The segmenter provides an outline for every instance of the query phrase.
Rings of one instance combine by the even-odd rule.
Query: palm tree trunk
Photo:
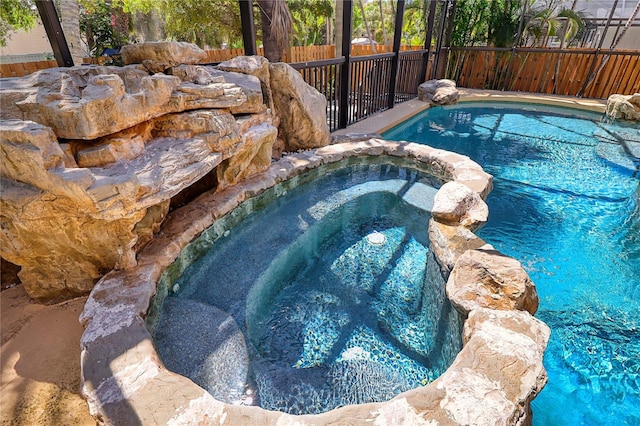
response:
[[[58,0],[54,3],[57,10],[67,43],[75,65],[81,65],[85,56],[90,56],[84,52],[80,37],[79,14],[79,5],[77,0]]]
[[[289,36],[291,31],[292,23],[291,16],[285,0],[256,0],[261,12],[261,20],[262,38],[264,49],[264,56],[271,62],[278,62],[282,61],[286,50],[289,46]]]
[[[153,41],[160,41],[166,39],[166,34],[164,24],[164,20],[158,11],[153,9],[147,13],[144,13],[140,11],[136,11],[132,16],[133,26],[133,30],[136,36],[138,42]]]
[[[385,24],[383,8],[383,0],[379,0],[379,10],[381,19],[381,23],[383,36],[383,42],[385,46],[385,47],[389,45],[388,40]]]
[[[362,0],[359,0],[359,4],[362,14],[365,27],[369,41],[372,48],[373,53],[376,54],[377,50],[375,44],[370,28],[365,12]]]
[[[557,95],[559,74],[560,70],[561,54],[558,54],[557,60],[556,60],[554,76],[554,81],[552,93]],[[568,28],[570,18],[566,17],[562,24],[560,44],[559,48],[560,50],[564,49],[566,40],[566,35]],[[573,12],[577,3],[577,0],[573,0],[571,10]]]

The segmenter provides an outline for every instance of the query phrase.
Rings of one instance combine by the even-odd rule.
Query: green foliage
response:
[[[139,12],[147,13],[153,10],[165,19],[165,31],[169,39],[194,43],[202,47],[206,45],[216,48],[221,47],[224,43],[232,47],[242,46],[242,36],[238,0],[116,0],[121,4],[124,11],[131,13]]]
[[[560,9],[561,0],[547,0],[543,3],[535,3],[531,0],[461,0],[457,3],[454,19],[454,27],[451,38],[451,46],[484,46],[507,47],[514,45],[523,9],[527,8],[523,23],[524,43],[529,43],[533,45],[546,46],[551,37],[557,37],[562,47],[574,39],[584,25],[579,13],[574,12],[568,9]]]
[[[367,37],[372,39],[378,43],[385,44],[384,35],[387,34],[387,43],[391,44],[394,31],[395,8],[392,0],[383,0],[367,1],[363,0],[364,17],[357,1],[354,2],[353,15],[353,28],[352,32],[354,37]],[[365,18],[368,23],[371,34],[367,34],[365,22]],[[381,7],[383,14],[380,13]]]
[[[564,8],[560,8],[560,0],[549,0],[544,4],[532,9],[528,17],[525,32],[529,40],[532,45],[543,46],[547,45],[551,37],[556,37],[560,42],[560,47],[564,47],[571,42],[585,25],[580,13]]]
[[[407,0],[405,4],[405,9],[402,36],[402,43],[409,45],[424,45],[426,34],[426,22],[428,11],[428,2],[424,0]]]
[[[293,21],[293,33],[291,39],[292,45],[299,46],[312,45],[331,44],[332,34],[327,34],[327,27],[333,23],[334,7],[334,0],[287,0],[287,4],[289,8]]]
[[[353,36],[358,37],[362,36],[371,38],[378,43],[383,44],[386,36],[386,42],[390,45],[393,41],[396,8],[394,0],[373,0],[367,1],[363,0],[363,4],[366,18],[370,26],[371,34],[368,36],[364,23],[364,18],[359,6],[354,1],[353,18]],[[401,34],[401,44],[412,45],[423,45],[425,40],[426,32],[426,23],[429,0],[406,0],[405,4],[403,26]]]
[[[92,56],[98,56],[102,55],[105,49],[116,49],[127,43],[128,35],[128,21],[125,15],[104,0],[79,0],[80,8],[80,14],[79,18],[80,30],[83,35]]]
[[[454,19],[454,25],[451,37],[451,46],[484,46],[507,47],[514,44],[522,11],[527,0],[460,0],[457,4]]]
[[[6,46],[7,39],[10,38],[10,32],[20,30],[28,30],[34,27],[38,15],[34,3],[29,0],[0,0],[0,46]]]

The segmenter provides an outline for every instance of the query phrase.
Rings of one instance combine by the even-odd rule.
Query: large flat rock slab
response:
[[[241,107],[248,99],[242,88],[231,82],[216,80],[202,84],[190,81],[182,81],[179,77],[162,74],[149,75],[141,65],[131,65],[123,67],[81,66],[69,68],[54,68],[40,71],[22,78],[2,79],[0,95],[0,118],[28,120],[40,123],[52,128],[58,138],[90,140],[115,133],[160,116],[171,113],[203,108],[234,108],[240,112],[245,112]],[[253,105],[247,112],[257,109]]]
[[[206,52],[194,44],[185,42],[147,42],[143,43],[137,43],[123,46],[120,51],[123,62],[127,65],[132,64],[142,64],[152,73],[160,73],[171,67],[182,64],[195,64],[206,60],[207,56]]]

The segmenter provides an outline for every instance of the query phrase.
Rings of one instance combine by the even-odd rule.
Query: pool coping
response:
[[[297,416],[253,406],[230,405],[217,400],[190,380],[166,369],[159,358],[145,324],[145,320],[162,274],[178,257],[185,247],[219,219],[245,201],[284,181],[324,164],[333,163],[352,157],[385,156],[403,161],[405,167],[426,169],[437,178],[456,184],[445,184],[436,195],[429,231],[432,248],[443,271],[449,272],[455,269],[458,258],[469,251],[494,250],[472,232],[481,224],[467,218],[481,216],[486,206],[483,201],[492,188],[492,177],[468,157],[418,144],[371,139],[367,141],[338,144],[290,155],[273,164],[266,170],[221,191],[205,193],[189,204],[172,212],[154,239],[139,253],[136,268],[111,271],[100,280],[90,294],[80,319],[85,327],[81,340],[82,392],[88,402],[91,413],[101,424],[279,424],[478,424],[518,424],[530,422],[530,403],[547,381],[542,359],[550,334],[549,328],[521,307],[494,308],[477,299],[476,308],[468,312],[463,331],[463,348],[447,371],[432,383],[403,393],[386,402],[346,406],[322,414]],[[462,188],[464,196],[457,201],[454,218],[442,213],[451,198],[438,201],[438,196],[446,186],[451,195]]]
[[[474,102],[497,102],[524,103],[568,108],[579,110],[604,114],[606,107],[606,100],[585,98],[580,98],[569,96],[535,94],[537,93],[497,91],[462,88],[458,88],[460,95],[459,103]],[[381,112],[351,125],[346,128],[332,132],[332,136],[355,134],[367,134],[374,133],[381,134],[423,111],[435,105],[414,98],[410,100],[396,105],[392,108]]]

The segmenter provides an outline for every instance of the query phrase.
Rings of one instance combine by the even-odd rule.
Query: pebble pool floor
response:
[[[318,413],[349,404],[387,400],[401,392],[431,382],[449,367],[461,347],[461,319],[445,297],[443,278],[428,247],[428,207],[416,205],[416,192],[432,198],[440,184],[414,171],[387,165],[355,165],[321,174],[315,181],[297,186],[253,213],[216,241],[205,255],[191,265],[174,285],[177,291],[166,298],[154,338],[166,367],[187,376],[224,402],[252,404],[295,414]],[[245,350],[248,366],[242,365]]]
[[[432,108],[385,133],[384,139],[417,142],[467,155],[494,175],[494,190],[487,199],[491,218],[477,234],[501,251],[521,261],[536,285],[541,301],[536,316],[550,325],[552,333],[544,361],[549,377],[549,383],[532,404],[534,425],[640,425],[640,208],[634,198],[640,179],[640,128],[638,124],[606,123],[600,115],[578,112],[572,117],[565,111],[540,106],[484,103]]]

